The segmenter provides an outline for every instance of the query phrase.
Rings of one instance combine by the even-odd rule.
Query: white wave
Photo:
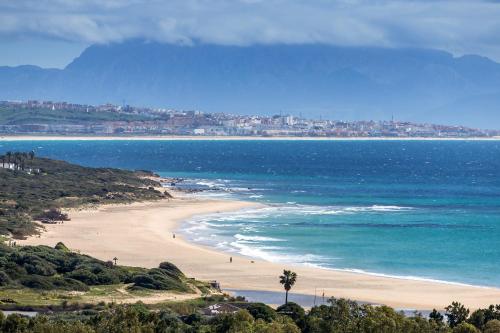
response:
[[[274,219],[286,216],[312,216],[316,215],[320,216],[335,215],[349,215],[361,213],[393,213],[413,210],[416,208],[400,206],[385,206],[381,205],[363,206],[323,206],[292,204],[269,204],[254,208],[243,209],[235,212],[226,212],[211,214],[201,215],[193,217],[188,224],[198,224],[203,223],[211,227],[217,228],[226,227],[244,227],[249,223],[260,223],[267,222],[270,218]]]
[[[194,243],[195,242],[199,242],[199,243],[207,241],[208,240],[204,237],[196,237],[198,238],[193,238]]]
[[[209,229],[209,227],[207,224],[203,223],[196,224],[192,223],[190,223],[189,226],[186,227],[182,230],[185,232],[189,234],[198,234],[203,231]]]
[[[353,212],[392,212],[407,211],[412,210],[415,208],[402,206],[388,205],[387,206],[381,205],[373,205],[371,206],[360,206],[348,207],[344,208],[346,210],[344,211]]]
[[[408,210],[412,210],[412,208],[410,207],[398,206],[394,206],[388,205],[390,206],[377,205],[373,205],[371,208],[372,210],[377,211],[397,211]]]
[[[260,232],[257,230],[258,229],[252,226],[245,226],[241,228],[243,230],[241,231],[250,232]]]
[[[196,184],[197,185],[205,186],[211,188],[222,186],[224,186],[224,184],[221,184],[219,183],[206,180],[199,180],[201,181],[197,181]]]
[[[255,217],[264,213],[271,215],[331,215],[350,214],[364,212],[396,212],[413,210],[415,208],[400,206],[385,206],[381,205],[363,206],[326,206],[306,205],[296,204],[292,202],[289,202],[283,205],[275,204],[270,204],[262,208],[259,208],[252,210],[243,211],[240,213],[249,214]]]
[[[235,238],[238,240],[242,241],[259,242],[281,242],[286,240],[276,238],[260,236],[252,236],[237,234],[235,234],[234,237]]]
[[[238,192],[247,192],[252,190],[250,188],[242,187],[229,187],[228,189],[229,191]]]
[[[269,251],[269,249],[265,247],[251,246],[237,241],[229,244],[240,254],[252,258],[260,259],[271,262],[282,263],[289,263],[302,264],[308,262],[322,261],[322,258],[318,256],[310,254],[300,255],[295,255],[287,254],[280,252],[275,252]]]
[[[191,196],[197,199],[205,199],[224,198],[233,198],[230,192],[222,191],[204,191],[200,192],[192,193]]]

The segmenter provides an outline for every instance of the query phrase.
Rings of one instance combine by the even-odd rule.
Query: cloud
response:
[[[0,36],[11,38],[36,37],[82,43],[104,43],[120,41],[131,38],[142,38],[159,41],[178,43],[190,43],[195,40],[210,43],[238,45],[246,45],[258,43],[323,43],[347,46],[420,47],[444,49],[456,54],[475,53],[500,59],[500,7],[499,1],[475,0],[435,0],[276,0],[105,0],[0,0]]]

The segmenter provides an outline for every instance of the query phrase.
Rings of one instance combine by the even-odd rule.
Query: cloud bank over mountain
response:
[[[0,67],[0,99],[50,99],[89,103],[113,102],[149,106],[159,106],[240,113],[272,113],[283,112],[340,119],[390,119],[393,115],[402,120],[429,121],[492,128],[500,128],[500,65],[492,60],[500,61],[500,1],[493,0],[142,0],[0,0],[0,64],[19,65],[31,64],[60,69],[44,69],[32,66]]]
[[[171,0],[167,1],[147,0],[0,0],[0,40],[29,39],[63,40],[69,43],[103,43],[118,42],[134,38],[148,39],[154,41],[185,44],[199,42],[224,45],[291,44],[317,43],[344,46],[407,47],[442,49],[457,55],[470,53],[484,55],[500,61],[500,2],[488,0],[339,0],[335,1],[321,0]]]

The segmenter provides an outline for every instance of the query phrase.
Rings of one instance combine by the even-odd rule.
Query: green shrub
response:
[[[250,303],[246,308],[246,309],[254,318],[255,319],[261,319],[267,322],[270,322],[276,319],[277,315],[275,310],[263,303]]]
[[[284,315],[291,318],[299,328],[303,329],[305,325],[305,312],[303,308],[299,305],[293,302],[288,302],[288,303],[281,306],[276,309],[276,312],[279,314]]]
[[[487,322],[485,325],[484,333],[500,333],[500,320],[495,319]]]
[[[2,332],[5,333],[14,333],[23,332],[27,330],[29,322],[28,319],[18,314],[10,314],[4,321],[3,325],[3,329]]]
[[[96,276],[97,276],[98,284],[103,285],[116,284],[120,283],[120,280],[119,276],[110,270],[100,271]]]
[[[150,276],[145,274],[141,274],[134,277],[133,282],[135,286],[144,288],[149,289],[157,289],[156,283],[154,278]]]
[[[99,281],[97,276],[91,271],[87,268],[80,268],[68,274],[68,277],[72,279],[80,281],[85,284],[88,285],[97,285]]]
[[[20,280],[20,282],[23,286],[34,289],[46,290],[50,290],[55,288],[54,287],[49,279],[45,278],[42,276],[35,275],[31,275],[25,277]]]
[[[164,271],[173,276],[182,277],[184,276],[182,272],[178,267],[173,264],[169,262],[161,262],[158,268]]]
[[[67,248],[65,244],[61,242],[58,242],[54,248],[57,250],[65,252],[72,252],[68,249],[70,248]]]
[[[87,285],[80,281],[73,279],[69,278],[55,277],[56,278],[52,278],[52,283],[53,289],[69,290],[82,291],[87,291],[90,289]]]
[[[4,271],[0,271],[0,286],[5,286],[12,282],[11,281],[9,277]]]
[[[53,265],[37,257],[31,255],[31,259],[29,258],[26,260],[30,261],[23,264],[23,265],[26,270],[28,274],[33,274],[45,276],[51,276],[57,273]]]
[[[453,333],[480,333],[480,332],[476,327],[471,324],[464,322],[461,323],[453,328]]]
[[[168,263],[162,263],[159,268],[155,268],[139,274],[135,274],[132,280],[135,287],[158,290],[166,290],[189,291],[189,289],[184,281],[184,275],[175,265]]]

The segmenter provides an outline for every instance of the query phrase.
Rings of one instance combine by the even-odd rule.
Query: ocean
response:
[[[252,200],[266,205],[237,212],[197,216],[183,225],[180,232],[193,241],[227,251],[272,261],[412,279],[424,279],[485,286],[500,286],[500,142],[491,141],[214,141],[24,141],[0,142],[0,152],[35,150],[38,155],[65,160],[83,165],[152,170],[164,176],[184,178],[183,187],[206,189],[199,196]]]

